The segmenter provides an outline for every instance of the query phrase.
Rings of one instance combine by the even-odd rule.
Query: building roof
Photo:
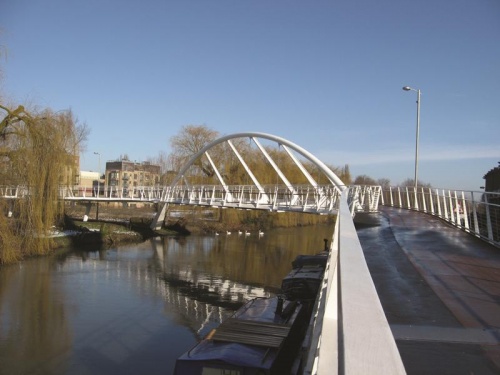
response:
[[[500,173],[500,167],[496,167],[492,169],[486,173],[483,177],[483,178],[487,178],[487,176],[495,174]]]

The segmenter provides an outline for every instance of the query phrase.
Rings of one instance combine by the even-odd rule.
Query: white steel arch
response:
[[[245,132],[223,136],[205,146],[190,159],[181,169],[170,185],[163,193],[160,201],[166,203],[159,212],[152,223],[152,228],[158,227],[165,218],[167,204],[182,204],[241,209],[256,209],[280,212],[287,211],[321,214],[333,214],[337,212],[340,195],[347,188],[337,175],[321,161],[305,149],[283,138],[274,135],[258,132]],[[232,142],[233,139],[249,138],[254,142],[261,153],[277,173],[283,184],[265,188],[261,185]],[[209,150],[224,142],[226,142],[253,182],[253,186],[228,186],[209,154]],[[306,186],[300,185],[295,186],[290,183],[279,167],[260,143],[258,139],[265,139],[275,142],[284,149],[294,163],[304,175],[310,184]],[[179,184],[188,170],[201,156],[206,156],[220,184],[219,186],[210,185],[192,186]],[[290,151],[292,150],[311,162],[324,174],[329,181],[329,185],[319,186],[297,157]]]
[[[229,208],[259,210],[266,210],[276,212],[296,212],[326,215],[337,213],[341,193],[346,190],[346,186],[336,174],[321,161],[305,149],[283,138],[274,135],[258,132],[243,132],[224,136],[206,145],[185,164],[169,186],[134,186],[127,189],[118,189],[111,187],[102,194],[94,189],[89,190],[80,186],[60,188],[60,196],[63,200],[88,202],[86,216],[90,213],[91,206],[90,202],[152,202],[162,204],[162,208],[157,214],[152,224],[152,228],[157,228],[165,218],[166,209],[169,204],[192,205],[220,208]],[[228,144],[227,151],[233,154],[253,183],[249,185],[229,185],[224,180],[229,175],[218,172],[221,167],[227,168],[227,158],[222,158],[219,165],[209,155],[209,151],[224,142]],[[210,177],[210,182],[199,185],[189,184],[187,172],[203,155],[207,159],[213,173]],[[253,172],[238,150],[241,146],[233,140],[249,138],[256,146],[250,154],[252,158],[262,157],[264,163],[268,163],[265,169],[257,169]],[[11,199],[17,199],[30,193],[25,187],[19,186],[14,189],[9,187],[0,190],[0,196]],[[294,174],[287,177],[280,168],[283,164],[282,156],[289,155],[286,165],[295,165],[306,179],[299,178]],[[310,162],[314,169],[323,175],[328,182],[320,185],[302,163],[305,159]],[[260,140],[266,140],[283,149],[285,153],[274,153],[262,146]],[[276,173],[276,183],[261,184],[256,175],[264,181],[269,181],[269,173]],[[353,210],[367,209],[359,205],[363,202],[353,196],[351,200],[356,201]],[[370,204],[369,211],[376,210],[378,199],[373,199],[374,204]],[[353,189],[351,195],[358,195],[359,189]],[[275,155],[276,162],[270,154]]]
[[[276,167],[274,163],[260,144],[257,138],[261,138],[273,141],[283,146],[285,150],[290,156],[299,169],[304,173],[309,181],[314,185],[312,178],[297,158],[295,158],[288,148],[292,149],[310,161],[322,171],[331,183],[340,192],[347,188],[340,178],[320,160],[303,148],[283,138],[270,134],[258,132],[245,132],[232,134],[221,137],[205,146],[189,160],[187,164],[181,169],[175,179],[172,181],[171,186],[175,186],[197,159],[205,154],[214,168],[208,151],[217,145],[226,142],[229,144],[238,157],[237,152],[231,142],[232,139],[243,138],[249,138],[254,141],[262,153],[276,170]],[[217,176],[220,178],[217,169],[215,168]],[[278,174],[281,171],[277,170]]]

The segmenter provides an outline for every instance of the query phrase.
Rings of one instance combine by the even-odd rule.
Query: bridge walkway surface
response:
[[[380,207],[380,227],[359,227],[357,231],[375,285],[402,358],[407,374],[454,374],[500,374],[500,250],[466,233],[451,226],[444,221],[431,215],[397,208]]]

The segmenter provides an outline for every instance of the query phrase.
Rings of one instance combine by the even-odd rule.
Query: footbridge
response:
[[[500,261],[483,262],[479,260],[493,258],[500,243],[500,195],[494,194],[418,188],[383,188],[379,186],[346,186],[330,168],[304,149],[282,138],[262,133],[239,133],[223,137],[208,144],[191,157],[169,185],[164,187],[135,187],[124,190],[110,189],[102,193],[77,187],[60,189],[61,200],[77,202],[145,202],[158,203],[160,207],[154,226],[162,222],[169,205],[193,205],[210,207],[337,215],[328,264],[313,320],[308,335],[307,351],[304,357],[304,374],[388,374],[433,373],[418,365],[419,352],[437,342],[444,346],[458,342],[461,349],[475,345],[486,354],[480,365],[485,373],[495,373],[500,367],[499,336],[495,309],[499,295],[494,285],[500,285]],[[447,249],[447,259],[476,265],[479,273],[466,280],[477,280],[476,289],[489,290],[486,298],[476,290],[473,298],[490,303],[488,313],[480,313],[467,293],[455,298],[450,290],[470,285],[451,286],[442,274],[460,277],[461,270],[439,272],[432,268],[442,249]],[[455,318],[452,323],[437,327],[435,323],[398,319],[417,305],[431,317],[435,308],[419,298],[435,293]],[[365,232],[356,229],[354,219],[365,216],[375,217],[381,226]],[[29,195],[29,189],[21,187],[1,188],[2,198],[14,200]],[[433,243],[413,249],[408,233],[413,233],[415,243],[429,237]],[[429,283],[430,289],[417,296],[423,278]],[[382,277],[376,270],[384,267],[372,260],[380,258],[383,249],[385,255],[381,261],[385,268]],[[389,220],[397,226],[388,235],[383,224]],[[423,215],[425,224],[412,224],[418,215]],[[443,225],[454,230],[455,235],[444,235]],[[447,372],[437,366],[438,373],[466,373],[455,365],[460,372]],[[487,279],[478,275],[490,266]],[[424,343],[424,347],[413,350],[415,342]],[[451,353],[450,366],[459,363]],[[454,255],[454,249],[468,243],[467,249],[462,248]],[[403,259],[412,259],[413,265],[410,269]],[[479,248],[480,256],[473,258],[475,247]],[[389,280],[384,275],[399,275]],[[398,288],[402,290],[398,295],[392,292]]]

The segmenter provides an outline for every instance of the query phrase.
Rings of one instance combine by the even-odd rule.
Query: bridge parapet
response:
[[[13,199],[22,198],[28,195],[29,193],[27,186],[19,185],[17,186],[0,186],[0,197],[1,197],[5,199]]]
[[[390,187],[383,190],[381,198],[381,204],[393,207],[398,207],[423,212],[443,219],[452,225],[500,248],[500,192],[484,192],[451,190],[434,188]]]
[[[338,190],[329,185],[312,187],[307,185],[303,186],[293,186],[293,192],[287,186],[281,185],[262,186],[258,188],[252,185],[231,186],[213,185],[206,185],[188,186],[179,185],[167,188],[161,202],[173,204],[186,204],[228,208],[247,209],[256,209],[280,212],[289,211],[322,214],[333,214],[337,212],[338,200],[340,195]]]
[[[117,189],[112,187],[100,190],[78,186],[68,187],[63,185],[59,190],[59,195],[62,200],[79,202],[119,202],[130,203],[139,202],[206,206],[218,208],[254,209],[278,212],[299,212],[326,215],[325,214],[337,214],[340,198],[340,190],[331,185],[288,185],[265,185],[257,187],[253,185],[174,185],[176,186],[134,187],[130,189]],[[348,193],[353,212],[376,212],[380,195],[380,186],[352,186]],[[8,199],[23,199],[30,194],[29,189],[23,186],[1,186],[0,191],[0,197]]]
[[[363,190],[360,186],[344,191],[340,199],[339,210],[328,261],[311,332],[310,348],[304,374],[369,374],[400,375],[406,373],[404,366],[369,272],[352,218],[353,207],[361,204],[365,200],[359,198],[358,192]]]

